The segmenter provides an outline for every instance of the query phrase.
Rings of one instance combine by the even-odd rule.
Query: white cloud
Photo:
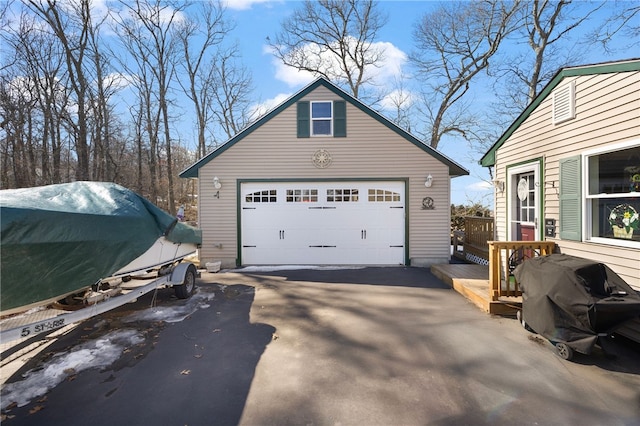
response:
[[[138,78],[137,76],[124,74],[117,72],[108,74],[105,78],[105,85],[117,89],[123,89],[133,84]]]
[[[253,105],[250,109],[251,112],[250,115],[252,118],[254,120],[264,115],[274,108],[285,102],[292,94],[288,94],[281,93],[272,98],[260,103]]]
[[[402,68],[407,61],[407,55],[390,42],[376,42],[371,45],[370,50],[372,55],[382,55],[382,61],[376,66],[369,66],[366,70],[366,74],[376,86],[385,87],[391,87],[393,80],[399,78],[402,74]],[[285,65],[274,56],[272,63],[276,69],[275,74],[276,79],[284,82],[291,87],[298,87],[306,84],[310,82],[315,78],[311,72],[301,71]],[[300,52],[308,55],[315,62],[315,66],[322,69],[329,75],[336,75],[343,74],[339,71],[340,66],[335,56],[328,52],[319,53],[321,48],[318,45],[310,43],[303,47]],[[273,54],[273,49],[269,46],[265,46],[262,51],[266,54]]]
[[[415,96],[409,91],[403,90],[394,90],[386,95],[381,102],[381,106],[384,110],[395,111],[399,107],[405,109],[411,106],[415,101]]]
[[[260,4],[273,2],[273,0],[227,0],[223,2],[225,6],[229,9],[234,10],[246,10],[251,9],[254,4]]]
[[[484,191],[493,190],[492,184],[490,182],[484,181],[479,181],[472,183],[466,187],[467,190],[474,191]]]
[[[396,78],[400,78],[402,74],[402,68],[407,61],[407,55],[401,50],[391,43],[387,42],[377,42],[372,44],[373,50],[383,52],[383,59],[380,67],[370,67],[367,69],[367,73],[372,76],[377,84],[384,84]]]
[[[272,55],[272,63],[275,69],[275,79],[285,82],[288,86],[293,88],[303,86],[309,83],[315,79],[314,75],[312,73],[305,71],[301,71],[295,68],[285,65],[274,55],[272,46],[264,45],[262,50],[264,54]]]

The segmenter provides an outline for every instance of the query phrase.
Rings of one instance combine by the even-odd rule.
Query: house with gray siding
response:
[[[182,172],[180,177],[197,179],[198,197],[198,224],[204,234],[200,255],[201,264],[221,261],[223,269],[246,265],[400,265],[426,266],[450,261],[450,203],[451,179],[469,173],[465,168],[401,128],[325,79],[320,77],[241,132]]]

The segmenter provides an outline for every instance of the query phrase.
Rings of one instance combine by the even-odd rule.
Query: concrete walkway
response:
[[[44,401],[13,409],[5,425],[144,425],[491,425],[636,425],[640,424],[640,354],[635,347],[615,343],[616,358],[606,357],[601,351],[566,362],[554,354],[551,344],[525,331],[515,320],[487,315],[434,277],[427,269],[398,267],[344,270],[256,271],[204,273],[200,281],[201,291],[215,291],[216,297],[208,308],[197,311],[185,321],[160,326],[154,323],[137,324],[146,331],[147,341],[123,355],[117,365],[102,371],[87,370],[51,390]],[[58,350],[71,348],[81,337],[81,332],[58,341]],[[182,303],[163,293],[159,295],[159,305]],[[145,309],[146,300],[126,310]],[[106,320],[116,326],[115,313]],[[29,414],[37,404],[42,408]]]

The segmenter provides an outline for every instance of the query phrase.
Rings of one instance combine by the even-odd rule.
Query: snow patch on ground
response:
[[[46,365],[35,370],[31,370],[24,374],[23,380],[5,385],[2,389],[0,407],[3,411],[14,402],[21,407],[42,396],[72,375],[91,368],[106,368],[119,359],[125,349],[143,342],[145,337],[139,332],[132,329],[122,329],[113,331],[97,339],[82,344],[72,349],[68,352],[56,354]],[[164,321],[170,323],[180,322],[198,310],[208,308],[215,295],[212,290],[197,288],[194,295],[182,303],[178,301],[166,306],[149,308],[123,318],[123,322],[128,323],[136,321]]]
[[[43,395],[70,376],[91,368],[102,368],[110,365],[119,358],[125,348],[138,344],[144,341],[143,337],[137,330],[125,329],[111,332],[98,339],[84,343],[74,348],[70,352],[58,353],[42,368],[31,370],[24,374],[22,381],[7,384],[2,390],[2,395],[0,407],[4,410],[11,404],[15,402],[20,407],[27,405],[30,401]]]
[[[185,303],[174,303],[163,306],[152,307],[143,311],[130,315],[124,319],[125,322],[144,321],[163,321],[169,323],[174,323],[182,321],[200,309],[205,309],[211,306],[209,302],[215,298],[215,294],[197,287],[196,291],[190,298],[183,301]]]
[[[335,270],[351,270],[364,269],[366,266],[323,266],[301,265],[279,265],[275,266],[249,266],[238,269],[226,270],[223,272],[237,272],[241,273],[248,272],[272,272],[292,270],[322,270],[326,271]]]

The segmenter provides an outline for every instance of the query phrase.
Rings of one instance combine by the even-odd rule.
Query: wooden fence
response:
[[[463,247],[464,259],[475,263],[484,264],[489,264],[489,251],[488,242],[495,238],[494,231],[494,219],[482,217],[465,217],[465,227]]]

